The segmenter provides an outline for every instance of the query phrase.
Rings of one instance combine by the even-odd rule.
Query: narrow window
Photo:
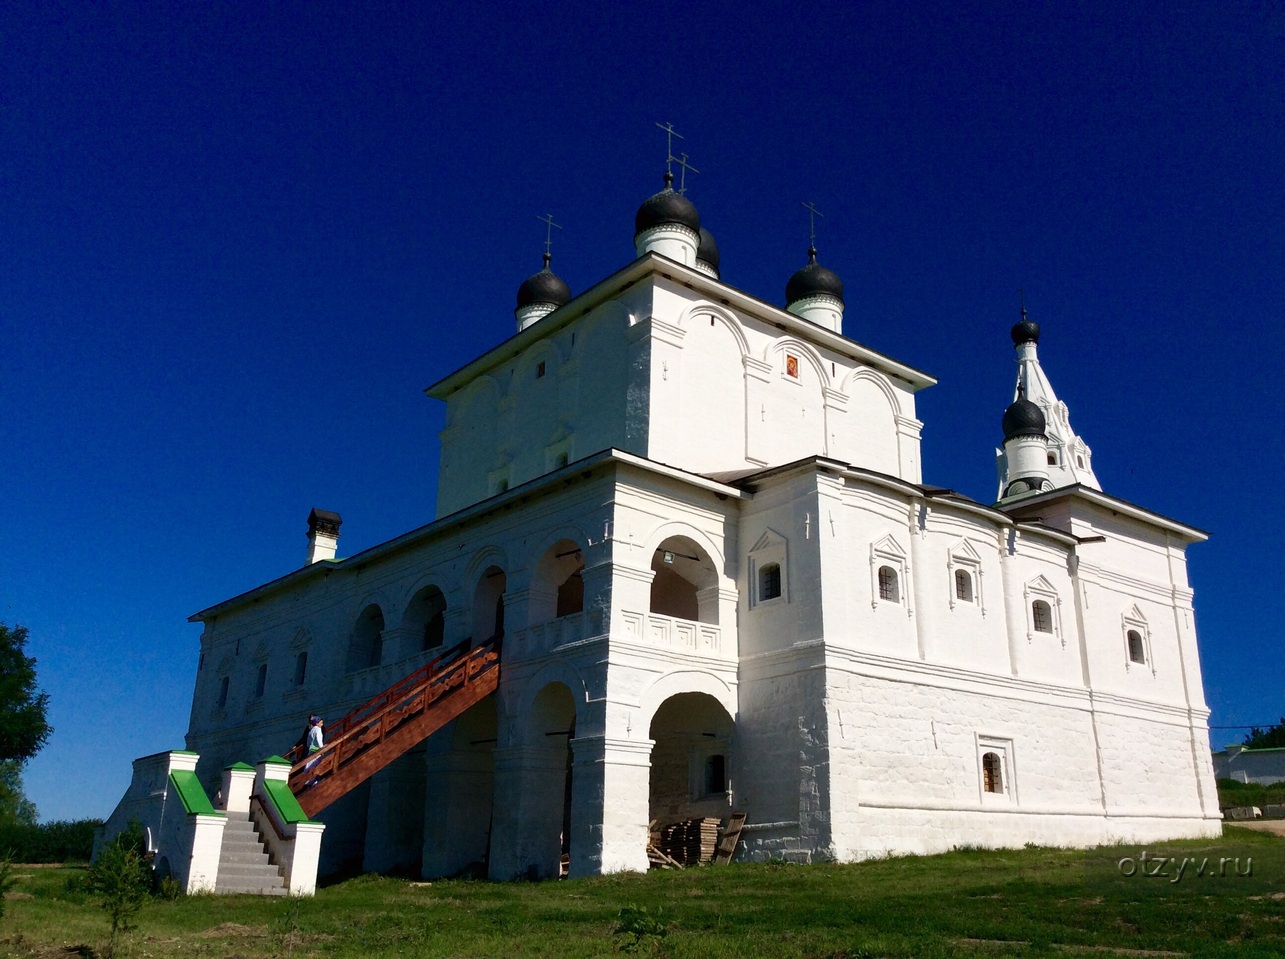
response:
[[[198,660],[198,672],[202,670],[204,665],[205,657],[203,652],[200,652]]]
[[[565,451],[558,454],[556,462],[556,467],[565,467],[568,463],[568,455]]]
[[[1077,454],[1076,458],[1077,464],[1079,467],[1083,468],[1085,464],[1082,456]]]
[[[1127,634],[1128,652],[1130,661],[1134,663],[1145,664],[1146,660],[1145,650],[1142,635],[1136,630],[1129,630]]]
[[[1000,756],[993,752],[988,752],[983,755],[982,762],[983,786],[986,793],[1003,793],[1003,787]]]
[[[1056,453],[1050,451],[1047,455],[1047,465],[1053,466],[1057,466],[1057,458]]]
[[[765,601],[781,597],[781,574],[780,565],[776,563],[769,563],[761,567],[759,576],[760,596],[760,601]]]
[[[958,600],[969,603],[973,602],[973,591],[972,578],[969,572],[964,570],[956,570],[955,575],[955,586],[956,596]]]
[[[496,484],[496,494],[506,492],[509,488],[509,480],[506,478],[500,478]]]
[[[1048,603],[1043,600],[1035,600],[1032,606],[1033,629],[1038,632],[1049,633],[1053,632],[1051,609]]]
[[[879,599],[899,604],[900,599],[898,575],[894,569],[888,566],[882,566],[878,572]]]
[[[293,681],[293,685],[297,687],[303,686],[305,682],[308,658],[308,651],[301,651],[296,658]]]
[[[722,753],[708,756],[705,763],[705,791],[707,795],[721,794],[727,792],[726,765],[726,757]]]
[[[546,368],[546,364],[543,360],[537,364],[536,373],[537,378],[542,378],[545,376]]]
[[[225,676],[221,679],[217,705],[217,709],[224,709],[227,703],[229,688],[229,677]]]
[[[255,698],[261,698],[265,695],[266,686],[267,672],[268,668],[266,663],[259,665],[257,675],[255,689]]]

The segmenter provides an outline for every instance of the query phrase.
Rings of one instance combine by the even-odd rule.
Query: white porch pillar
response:
[[[646,871],[649,867],[646,851],[648,837],[651,740],[610,739],[604,736],[585,736],[572,741],[573,756],[570,867],[570,876],[596,875],[624,871]]]

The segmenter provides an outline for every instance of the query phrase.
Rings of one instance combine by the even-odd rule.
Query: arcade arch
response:
[[[653,574],[650,597],[650,612],[687,620],[715,624],[719,622],[717,589],[720,577],[714,562],[704,548],[689,536],[679,534],[666,537],[654,551],[651,562]]]

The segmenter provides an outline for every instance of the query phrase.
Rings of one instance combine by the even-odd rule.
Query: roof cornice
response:
[[[586,478],[595,469],[613,465],[630,467],[690,485],[729,499],[749,499],[751,494],[741,489],[633,454],[609,448],[584,458],[346,558],[320,561],[295,569],[284,575],[189,616],[188,622],[202,622],[325,575],[354,571],[370,563],[414,547],[427,540],[440,536],[521,500],[546,493],[580,474]]]
[[[658,253],[649,252],[575,297],[571,301],[425,389],[425,393],[434,398],[445,399],[480,375],[520,355],[535,342],[553,335],[600,305],[641,281],[653,277],[668,279],[700,293],[717,303],[731,306],[810,342],[873,367],[906,383],[916,392],[937,382],[934,377],[849,339]]]
[[[1024,511],[1030,507],[1048,504],[1064,499],[1080,499],[1095,505],[1129,517],[1139,522],[1162,529],[1192,542],[1204,542],[1210,537],[1208,532],[1146,509],[1130,502],[1081,484],[1070,486],[1026,496],[1009,503],[997,504],[995,508],[1010,514],[1017,511]]]

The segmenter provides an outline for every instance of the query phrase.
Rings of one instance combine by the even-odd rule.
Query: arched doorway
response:
[[[528,834],[526,873],[529,878],[552,878],[561,875],[570,853],[572,777],[571,740],[575,737],[576,715],[574,698],[570,689],[561,682],[552,682],[542,688],[532,701],[526,739],[528,749],[527,766],[535,772],[524,782],[524,828]]]
[[[660,828],[687,820],[709,817],[724,819],[731,808],[733,789],[732,779],[734,722],[722,704],[708,693],[686,692],[670,696],[657,710],[650,724],[649,736],[653,741],[649,789],[649,818]]]

